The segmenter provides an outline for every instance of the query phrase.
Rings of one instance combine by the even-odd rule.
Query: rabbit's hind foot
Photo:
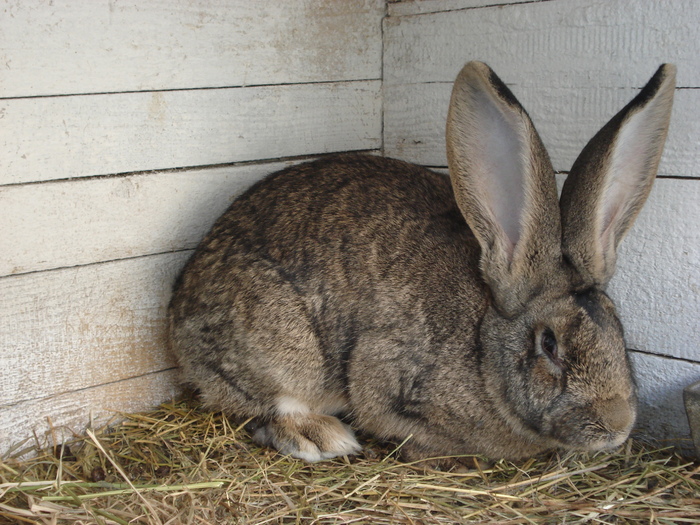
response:
[[[357,454],[361,449],[350,427],[344,424],[337,418],[333,416],[311,413],[294,413],[278,417],[264,426],[257,429],[253,437],[254,441],[261,445],[273,447],[283,454],[311,462],[315,462],[339,456]]]

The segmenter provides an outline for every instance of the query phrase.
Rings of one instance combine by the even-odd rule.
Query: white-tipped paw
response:
[[[340,421],[336,417],[311,413],[307,414],[292,414],[279,418],[256,430],[253,438],[257,443],[277,449],[280,453],[311,462],[315,462],[339,456],[356,454],[361,450],[361,446],[357,442],[351,429]]]

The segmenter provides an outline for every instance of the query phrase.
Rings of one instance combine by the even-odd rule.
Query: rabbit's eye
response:
[[[557,342],[553,332],[549,329],[545,329],[542,334],[540,342],[543,352],[554,362],[558,365],[560,365]]]

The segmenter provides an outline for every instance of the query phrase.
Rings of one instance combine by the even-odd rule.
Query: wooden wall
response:
[[[381,146],[381,22],[385,8],[383,0],[230,0],[223,2],[176,0],[123,1],[31,0],[0,4],[0,346],[0,451],[34,431],[43,439],[50,417],[59,434],[63,425],[79,431],[91,416],[97,425],[116,411],[143,410],[176,394],[174,365],[163,348],[163,320],[171,283],[194,246],[232,198],[261,176],[300,159],[329,151],[378,150]]]
[[[682,387],[700,379],[700,98],[700,3],[692,0],[661,2],[654,0],[556,0],[531,2],[476,0],[419,0],[389,4],[384,27],[384,145],[386,154],[437,168],[445,167],[444,125],[452,82],[464,62],[475,58],[489,63],[528,110],[551,155],[556,169],[565,173],[590,137],[635,95],[663,61],[678,65],[678,82],[670,131],[655,187],[635,226],[621,246],[617,271],[609,290],[618,305],[637,373],[642,401],[639,429],[659,439],[677,442],[689,434],[682,402]]]
[[[657,437],[675,439],[688,433],[680,400],[682,386],[700,377],[700,177],[697,172],[700,123],[700,4],[691,0],[532,1],[504,0],[316,0],[136,1],[32,0],[0,4],[0,413],[0,454],[12,443],[35,432],[42,440],[50,426],[80,430],[90,418],[98,425],[115,412],[145,409],[176,394],[175,369],[163,348],[163,318],[173,278],[214,219],[249,184],[275,169],[325,152],[354,150],[375,151],[444,169],[444,122],[451,83],[465,60],[480,59],[492,65],[529,110],[559,170],[565,172],[587,139],[644,84],[661,61],[675,62],[680,70],[672,126],[659,177],[649,202],[623,246],[611,292],[618,301],[639,377],[644,406],[640,426]]]

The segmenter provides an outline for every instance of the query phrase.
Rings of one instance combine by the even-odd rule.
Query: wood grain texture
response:
[[[4,233],[0,238],[0,276],[94,263],[195,247],[218,216],[227,208],[231,201],[255,181],[294,162],[273,163],[148,173],[119,177],[95,178],[0,187],[0,224],[4,224]]]
[[[602,126],[640,91],[634,88],[603,89],[586,86],[579,88],[524,87],[518,84],[519,72],[498,71],[510,86],[516,96],[529,113],[549,152],[556,170],[568,171],[583,147]],[[452,84],[443,82],[385,86],[384,135],[386,155],[430,166],[446,166],[445,139],[445,125]],[[690,89],[676,90],[670,130],[659,170],[662,175],[698,177],[698,139],[700,132],[700,90]],[[643,85],[654,72],[653,67],[649,71],[635,73]]]
[[[122,419],[121,413],[133,413],[151,409],[160,403],[168,401],[177,396],[179,391],[177,370],[170,369],[141,376],[82,389],[78,391],[62,393],[45,398],[26,401],[0,409],[0,456],[12,447],[27,439],[26,447],[35,444],[33,436],[37,436],[40,446],[52,446],[83,432],[86,427],[100,428],[114,420]]]
[[[30,0],[4,3],[0,10],[0,62],[3,72],[0,84],[0,97],[13,97],[234,86],[367,79],[378,79],[381,75],[381,24],[384,8],[383,0],[238,0],[195,2],[186,0],[112,1],[57,0],[52,2]]]
[[[700,182],[696,180],[657,179],[647,202],[628,235],[619,247],[617,271],[609,286],[609,292],[616,303],[625,329],[626,340],[629,347],[653,353],[700,361],[700,323],[697,316],[700,311]]]
[[[208,165],[338,151],[374,149],[380,147],[381,124],[380,81],[359,82],[101,95],[0,100],[0,150],[6,152],[0,159],[0,184],[20,183],[139,171]]]
[[[174,363],[165,350],[165,313],[173,281],[191,252],[180,252],[86,266],[0,278],[0,340],[0,371],[1,412],[17,404],[139,376],[173,367]]]
[[[234,166],[228,164],[351,150],[375,150],[381,147],[381,19],[384,13],[383,0],[323,0],[192,2],[186,0],[137,2],[59,0],[47,3],[30,0],[0,7],[0,150],[0,218],[6,231],[0,241],[0,318],[0,449],[26,435],[49,414],[55,425],[69,424],[81,431],[91,410],[141,410],[171,396],[174,390],[172,363],[164,347],[164,315],[171,284],[190,252],[161,253],[192,248],[233,197],[258,178],[286,163]]]
[[[518,86],[584,87],[594,85],[613,88],[643,85],[629,84],[631,76],[653,70],[663,61],[678,65],[678,85],[684,87],[700,87],[700,55],[697,51],[697,21],[700,17],[700,3],[693,0],[675,0],[671,3],[654,0],[619,0],[600,2],[573,0],[554,1],[500,5],[486,8],[457,10],[414,16],[387,18],[384,25],[384,81],[386,85],[443,81],[452,82],[463,64],[470,60],[483,60],[503,75],[515,72]]]

